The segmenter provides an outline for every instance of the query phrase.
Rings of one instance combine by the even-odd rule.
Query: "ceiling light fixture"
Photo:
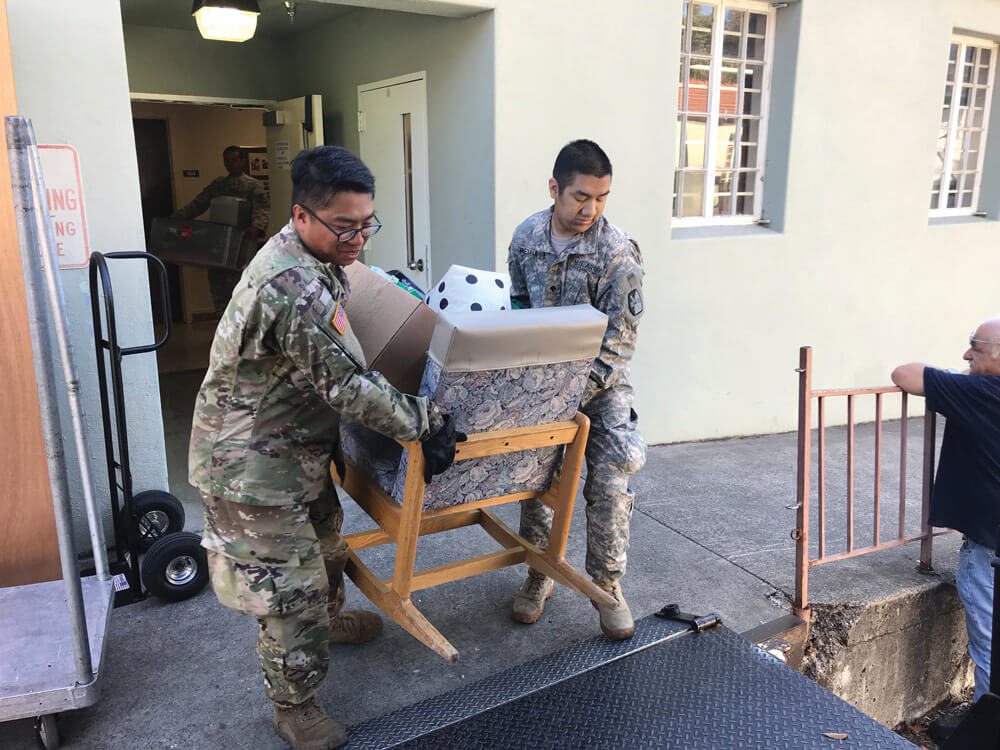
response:
[[[208,40],[243,42],[253,37],[256,30],[257,19],[261,11],[257,0],[194,0],[192,14],[195,18],[201,36]]]

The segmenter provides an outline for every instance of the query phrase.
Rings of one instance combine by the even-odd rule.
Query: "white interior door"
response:
[[[274,234],[288,222],[291,210],[291,162],[300,151],[324,143],[322,116],[322,99],[320,95],[313,95],[278,102],[275,110],[264,115],[268,161],[268,171],[271,211],[268,235]]]
[[[387,270],[400,269],[426,291],[431,278],[429,246],[430,236],[426,90],[424,72],[358,86],[358,123],[362,159],[374,174],[376,182],[375,211],[383,226],[379,233],[369,240],[365,256],[367,262]]]

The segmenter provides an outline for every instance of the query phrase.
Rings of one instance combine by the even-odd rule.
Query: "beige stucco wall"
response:
[[[7,0],[15,81],[20,114],[31,118],[39,143],[70,144],[78,150],[91,251],[144,250],[144,242],[119,3],[115,0]],[[134,485],[136,491],[168,488],[155,354],[142,354],[126,358],[123,365]],[[100,414],[87,269],[66,269],[62,276],[86,419],[86,438],[98,503],[109,519],[110,506]],[[145,262],[119,260],[112,269],[121,346],[150,343],[153,337]],[[75,534],[81,550],[90,549],[69,419],[62,420],[71,494],[75,510]]]
[[[255,38],[243,43],[226,43],[203,40],[194,28],[190,30],[130,25],[125,28],[125,44],[128,61],[128,82],[132,92],[254,99],[275,99],[288,98],[279,95],[287,75],[277,41],[266,38]]]
[[[670,216],[680,1],[596,3],[588,14],[574,0],[498,0],[496,13],[496,263],[503,265],[510,231],[524,216],[549,204],[544,188],[557,149],[573,137],[592,137],[604,146],[614,162],[615,176],[607,216],[639,240],[646,262],[647,313],[642,323],[634,376],[642,428],[652,443],[787,430],[795,426],[798,346],[813,345],[817,387],[886,384],[893,365],[916,359],[958,366],[966,336],[981,318],[1000,312],[996,281],[1000,274],[1000,224],[987,218],[930,226],[927,213],[949,39],[954,27],[1000,38],[1000,6],[987,0],[801,0],[778,12],[779,30],[797,29],[797,57],[777,60],[786,66],[776,97],[786,108],[771,115],[788,122],[768,148],[776,155],[787,154],[787,175],[777,167],[766,184],[785,195],[768,197],[781,231],[756,227],[730,233],[672,229]],[[991,145],[996,156],[1000,135],[995,105]]]
[[[420,71],[426,71],[432,268],[439,277],[454,263],[484,268],[493,265],[494,207],[493,196],[493,19],[490,13],[459,19],[383,11],[362,10],[341,16],[329,24],[289,40],[286,49],[296,88],[293,94],[322,93],[328,142],[339,143],[359,154],[359,135],[357,129],[357,86]],[[340,43],[342,39],[364,40],[362,55],[356,45]]]

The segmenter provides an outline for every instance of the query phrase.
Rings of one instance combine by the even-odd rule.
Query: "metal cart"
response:
[[[35,716],[37,737],[44,748],[55,748],[60,744],[55,716],[60,711],[85,707],[95,703],[100,693],[105,637],[111,611],[112,589],[100,520],[94,499],[86,455],[78,379],[71,343],[51,221],[48,213],[38,153],[30,122],[22,117],[6,117],[6,130],[17,223],[31,328],[31,335],[63,580],[0,588],[0,697],[0,722]],[[66,386],[89,530],[95,557],[95,575],[81,579],[78,569],[62,437],[59,420],[52,347],[47,310],[53,311],[56,340]]]

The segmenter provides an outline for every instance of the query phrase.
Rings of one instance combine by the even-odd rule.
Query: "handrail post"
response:
[[[923,468],[921,520],[921,540],[919,569],[923,571],[933,571],[932,560],[933,531],[928,522],[931,497],[935,473],[936,421],[936,412],[925,406],[924,425]]]
[[[799,380],[797,470],[797,525],[792,535],[796,542],[795,598],[793,604],[793,613],[807,623],[810,619],[810,609],[808,602],[809,505],[810,496],[811,454],[811,363],[812,355],[811,346],[800,347]]]

